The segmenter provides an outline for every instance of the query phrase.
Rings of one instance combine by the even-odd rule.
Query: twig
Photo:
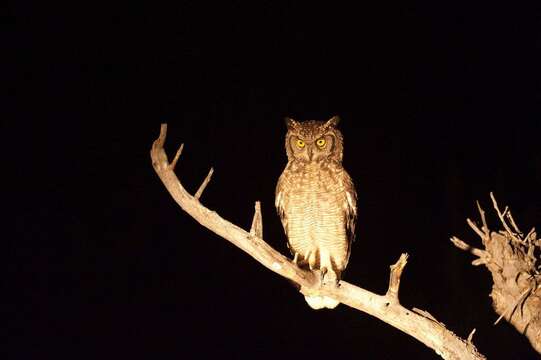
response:
[[[507,216],[511,223],[511,224],[515,230],[519,235],[522,235],[522,232],[521,232],[516,224],[514,219],[510,210],[509,209]]]
[[[177,162],[182,152],[184,147],[184,143],[182,143],[178,149],[175,155],[173,160],[170,165],[170,167],[173,171],[175,169]]]
[[[481,238],[484,242],[484,240],[486,236],[484,232],[480,230],[474,222],[468,218],[466,220],[468,224]]]
[[[445,325],[437,320],[432,314],[427,311],[414,307],[411,310],[439,324],[444,327],[445,327]]]
[[[468,343],[472,343],[472,340],[474,335],[476,331],[476,328],[474,328],[470,333],[468,336],[467,341]]]
[[[262,220],[261,209],[261,205],[259,201],[256,201],[255,205],[255,209],[251,227],[250,232],[250,234],[257,237],[262,238],[263,229]]]
[[[516,300],[516,301],[512,304],[503,312],[502,313],[494,323],[493,325],[497,325],[500,321],[503,318],[508,314],[512,315],[516,308],[523,299],[525,295],[529,293],[532,289],[531,287],[527,287],[522,293]]]
[[[532,236],[535,232],[535,227],[532,227],[532,228],[525,237],[526,238],[524,238],[526,242],[531,243],[534,237]]]
[[[407,263],[408,255],[407,253],[403,253],[397,261],[396,263],[390,266],[390,275],[388,289],[386,295],[398,303],[398,295],[400,283],[401,276],[404,269]]]
[[[480,258],[484,258],[488,257],[486,251],[473,247],[466,243],[460,239],[454,236],[450,238],[451,242],[457,247],[465,251],[468,251],[474,255],[479,257]]]
[[[522,243],[520,239],[516,237],[515,233],[510,229],[503,215],[500,211],[496,200],[492,192],[490,192],[490,196],[492,200],[494,208],[495,209],[500,220],[506,231],[511,237],[515,242]]]
[[[481,239],[486,240],[487,240],[490,238],[490,234],[486,219],[485,214],[485,212],[480,205],[479,201],[476,201],[477,206],[478,210],[479,211],[483,226],[483,233],[485,234],[484,238]]]
[[[209,171],[209,172],[197,191],[194,196],[196,198],[194,199],[199,199],[211,179],[212,176],[214,171],[212,167],[211,167]]]

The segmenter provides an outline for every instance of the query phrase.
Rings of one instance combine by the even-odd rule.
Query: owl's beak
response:
[[[309,146],[307,148],[307,154],[310,162],[311,160],[312,162],[313,150],[312,152],[312,148],[313,147]]]

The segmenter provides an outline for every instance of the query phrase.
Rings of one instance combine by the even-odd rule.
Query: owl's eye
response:
[[[305,146],[305,142],[302,140],[298,139],[296,142],[297,147],[302,148]]]
[[[321,148],[325,146],[326,144],[326,140],[322,138],[320,140],[319,138],[316,142],[317,146],[321,147]]]

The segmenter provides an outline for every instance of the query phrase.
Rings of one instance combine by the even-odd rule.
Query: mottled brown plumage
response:
[[[297,263],[313,270],[320,270],[323,275],[323,282],[335,284],[339,281],[341,273],[346,267],[349,259],[356,221],[356,192],[351,179],[342,166],[343,148],[343,140],[341,132],[336,128],[339,118],[335,116],[326,122],[318,121],[297,122],[291,119],[286,120],[288,131],[286,135],[286,151],[288,158],[288,163],[279,179],[276,190],[276,206],[288,239],[288,245]],[[307,296],[306,299],[310,306],[316,309],[325,307],[334,308],[338,303],[333,299],[317,296]]]

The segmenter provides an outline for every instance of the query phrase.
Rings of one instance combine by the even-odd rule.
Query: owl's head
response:
[[[307,162],[318,162],[324,160],[332,160],[341,162],[343,155],[343,138],[341,133],[336,127],[340,119],[337,115],[326,121],[309,121],[299,122],[290,118],[286,118],[287,131],[286,138],[286,151],[289,161],[296,160]]]

